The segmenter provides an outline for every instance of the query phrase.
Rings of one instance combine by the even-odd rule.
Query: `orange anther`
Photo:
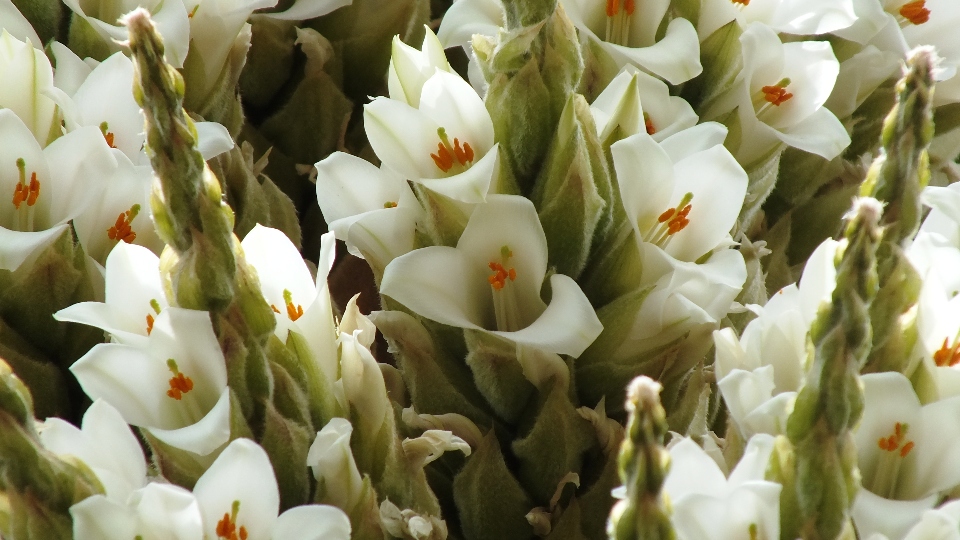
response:
[[[187,393],[193,389],[194,384],[192,380],[178,371],[169,381],[170,388],[167,392],[168,396],[176,400],[181,400],[182,394]]]
[[[469,144],[465,142],[462,147],[457,137],[454,140],[454,152],[460,165],[465,165],[473,161],[474,156],[474,152]]]
[[[278,314],[282,313],[281,312],[275,305],[271,304],[270,306],[273,311]]]
[[[644,120],[645,130],[648,135],[654,135],[657,131],[652,121],[647,113],[644,113],[643,116]]]
[[[625,11],[627,15],[632,15],[635,9],[635,4],[634,0],[625,0],[624,3],[624,11]]]
[[[960,340],[958,340],[951,347],[949,343],[949,338],[945,338],[943,344],[940,349],[933,354],[933,358],[936,365],[940,367],[951,367],[960,363]]]
[[[749,4],[750,0],[731,0],[732,3],[736,4],[740,4],[744,6],[750,5]]]
[[[113,148],[117,148],[114,142],[115,141],[115,137],[114,133],[110,132],[108,132],[104,134],[104,136],[105,140],[109,147]]]
[[[295,306],[292,302],[288,302],[286,305],[287,314],[291,321],[295,321],[303,315],[304,311],[302,305],[297,305]]]
[[[606,14],[609,18],[617,15],[619,11],[619,0],[607,0],[606,5]]]
[[[676,208],[669,208],[661,214],[658,218],[658,223],[662,223],[666,222],[672,218],[676,211]]]
[[[490,262],[488,267],[495,272],[488,277],[488,281],[495,290],[501,290],[505,285],[507,279],[512,281],[516,279],[516,271],[512,267],[508,269],[498,262]]]
[[[925,8],[925,0],[916,0],[905,4],[900,8],[899,13],[912,24],[917,25],[925,23],[928,21],[931,13],[930,10]]]
[[[136,238],[136,233],[132,230],[130,222],[133,219],[127,219],[131,216],[129,212],[124,212],[119,215],[114,225],[107,230],[108,238],[114,240],[123,241],[127,243],[132,243]]]
[[[784,87],[779,85],[762,86],[761,90],[764,94],[764,99],[768,102],[776,106],[778,106],[787,101],[793,97],[793,93],[788,93]]]
[[[154,317],[150,314],[146,314],[147,329],[147,333],[148,337],[151,334],[153,326],[155,321]]]
[[[438,143],[438,152],[430,155],[436,165],[444,172],[448,172],[453,166],[453,156],[442,143]]]
[[[36,171],[31,174],[31,180],[29,186],[29,193],[26,201],[28,206],[32,206],[35,204],[40,192],[40,184],[37,178]]]
[[[12,202],[15,208],[19,210],[20,206],[27,198],[28,193],[28,189],[22,183],[17,183],[15,186],[15,191],[13,197]]]
[[[904,445],[900,452],[900,456],[902,457],[906,457],[914,447],[915,443],[911,441]]]

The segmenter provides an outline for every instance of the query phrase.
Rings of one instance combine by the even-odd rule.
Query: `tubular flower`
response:
[[[498,154],[492,121],[481,99],[468,83],[456,75],[438,69],[423,85],[418,109],[395,99],[378,98],[364,107],[364,125],[371,145],[385,167],[440,194],[467,203],[479,203],[485,199],[495,175]]]
[[[418,249],[397,258],[386,267],[380,291],[426,318],[452,326],[487,331],[519,343],[541,348],[551,352],[578,356],[599,334],[602,328],[592,308],[577,284],[567,276],[555,274],[550,277],[552,297],[549,306],[539,297],[547,269],[547,243],[533,204],[527,199],[515,196],[491,195],[485,204],[477,206],[455,248],[436,246]]]

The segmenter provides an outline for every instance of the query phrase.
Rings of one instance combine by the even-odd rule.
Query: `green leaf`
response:
[[[597,444],[595,432],[589,423],[578,414],[567,393],[567,389],[555,384],[549,393],[542,393],[536,412],[526,418],[529,428],[519,438],[511,443],[511,448],[519,460],[518,477],[537,503],[544,506],[549,502],[562,478],[569,472],[580,473],[584,454],[589,449]]]
[[[504,540],[529,540],[534,532],[524,516],[535,506],[507,467],[494,431],[490,430],[470,457],[462,470],[454,480],[454,498],[465,540],[482,540],[494,538]]]

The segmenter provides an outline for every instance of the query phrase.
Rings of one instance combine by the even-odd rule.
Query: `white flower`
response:
[[[59,236],[68,221],[84,213],[103,187],[96,184],[99,177],[109,175],[117,163],[100,133],[93,128],[80,130],[61,137],[42,149],[21,119],[11,109],[0,109],[0,137],[5,143],[0,149],[0,193],[4,197],[0,203],[0,268],[15,269],[38,247]],[[117,216],[105,219],[100,216],[104,232]]]
[[[922,512],[934,505],[939,494],[960,484],[960,428],[955,421],[960,413],[960,398],[952,398],[922,406],[908,379],[899,373],[889,372],[861,376],[864,389],[864,412],[855,436],[863,487],[854,503],[852,514],[858,529],[862,535],[881,533],[891,538],[902,538],[909,528],[918,521]]]
[[[853,0],[707,0],[702,4],[698,26],[700,38],[704,39],[725,24],[735,19],[744,27],[753,22],[761,22],[782,33],[800,35],[814,35],[823,34],[850,27],[858,20]]]
[[[39,429],[39,435],[44,448],[60,456],[74,456],[86,464],[96,475],[106,492],[106,497],[112,501],[125,504],[132,492],[144,486],[146,479],[146,461],[138,440],[118,411],[105,401],[98,399],[84,413],[81,430],[59,418],[48,418]]]
[[[201,455],[208,455],[226,443],[230,434],[230,402],[225,362],[207,312],[170,307],[158,314],[145,347],[117,344],[98,344],[69,368],[91,399],[102,398],[118,409],[128,423],[145,428],[155,437],[172,446]]]
[[[311,274],[299,252],[286,235],[278,230],[257,225],[247,235],[241,243],[247,262],[257,270],[263,295],[274,311],[277,323],[275,334],[286,343],[290,330],[299,333],[306,341],[317,363],[329,382],[335,381],[337,377],[335,327],[327,280],[327,276],[333,265],[335,253],[335,240],[331,232],[321,237],[321,251],[316,279]]]
[[[562,0],[566,13],[586,38],[598,42],[620,68],[628,64],[633,64],[673,84],[680,84],[700,74],[702,70],[697,32],[692,23],[684,18],[675,18],[667,24],[665,35],[658,40],[657,35],[670,4],[669,0],[611,0],[604,2],[593,0]]]
[[[660,80],[628,66],[612,80],[591,105],[600,140],[605,141],[619,126],[621,139],[644,131],[652,136],[655,141],[659,142],[678,132],[696,125],[698,118],[689,103],[677,96],[671,96],[667,85]]]
[[[617,142],[611,148],[624,208],[638,242],[655,245],[678,260],[692,262],[714,249],[727,237],[740,211],[747,188],[747,175],[723,145],[726,129],[717,123],[707,123],[680,132],[665,139],[660,145],[644,132]]]
[[[60,128],[56,105],[46,94],[49,89],[53,87],[53,70],[49,60],[41,49],[36,48],[31,42],[20,41],[5,30],[0,33],[0,82],[0,108],[10,109],[23,121],[39,144],[45,146],[60,134]]]
[[[547,306],[539,296],[547,270],[547,242],[535,208],[529,200],[518,196],[490,195],[485,203],[475,209],[456,247],[434,246],[415,250],[396,259],[387,266],[381,285],[381,292],[427,318],[452,326],[487,331],[518,343],[541,348],[551,352],[578,356],[599,334],[602,328],[591,306],[577,284],[567,276],[555,274],[550,277],[551,303]]]
[[[353,428],[348,420],[341,418],[332,418],[317,435],[308,452],[307,463],[318,483],[319,500],[351,511],[357,503],[362,493],[362,479],[349,444]]]
[[[714,119],[737,108],[742,133],[734,155],[746,167],[764,158],[781,143],[830,159],[838,155],[850,142],[849,136],[840,121],[823,105],[832,92],[839,70],[839,65],[828,42],[820,41],[807,41],[782,43],[774,30],[760,23],[753,23],[745,29],[740,39],[744,65],[733,88],[715,102],[703,116]]]
[[[751,438],[739,463],[727,478],[713,459],[692,439],[685,438],[670,447],[671,465],[662,489],[670,498],[673,508],[672,522],[680,540],[701,540],[739,538],[777,539],[780,535],[780,523],[779,508],[781,485],[763,479],[773,448],[774,438],[767,435],[757,435]]]
[[[771,297],[764,307],[752,306],[760,315],[748,324],[740,338],[729,327],[715,332],[716,360],[715,365],[719,388],[728,407],[730,415],[745,438],[757,433],[784,434],[787,418],[802,381],[807,355],[807,334],[821,303],[829,299],[835,285],[835,269],[833,264],[838,242],[827,239],[809,257],[799,288],[793,284],[786,286]]]
[[[200,540],[204,537],[199,507],[196,499],[189,491],[171,484],[151,483],[132,494],[128,501],[120,503],[101,495],[94,495],[70,507],[73,524],[73,537],[77,540],[128,540],[135,538],[146,540]]]
[[[110,334],[115,341],[124,344],[145,346],[157,316],[169,305],[161,284],[158,257],[148,249],[132,244],[120,243],[110,253],[106,260],[105,281],[105,302],[82,302],[63,309],[53,315],[58,320],[95,326]]]
[[[468,83],[458,76],[438,69],[423,85],[418,109],[396,100],[381,97],[364,106],[364,124],[370,144],[384,165],[403,176],[445,196],[467,203],[478,203],[484,200],[496,171],[498,148],[494,141],[494,133],[492,121],[481,99]]]
[[[403,43],[397,35],[393,38],[391,59],[388,70],[388,82],[389,98],[404,102],[415,108],[419,107],[420,97],[423,86],[428,79],[439,69],[448,72],[452,71],[447,60],[443,47],[437,37],[430,28],[425,26],[425,36],[419,51]]]
[[[398,256],[413,250],[417,223],[423,213],[423,209],[405,180],[388,169],[376,167],[361,158],[341,152],[335,152],[315,165],[318,172],[316,189],[319,206],[326,222],[337,238],[345,242],[350,253],[365,259],[380,275],[389,262]]]
[[[230,532],[251,540],[349,540],[351,531],[349,519],[340,508],[323,505],[309,505],[292,508],[279,515],[279,493],[272,465],[265,451],[253,441],[241,438],[231,442],[196,483],[193,493],[199,503],[205,538],[230,538]]]

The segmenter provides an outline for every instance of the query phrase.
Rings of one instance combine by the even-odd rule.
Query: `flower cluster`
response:
[[[165,0],[63,0],[31,4],[0,2],[0,239],[0,536],[7,538],[349,539],[710,538],[953,539],[960,528],[960,188],[959,51],[950,33],[960,14],[950,0]]]

